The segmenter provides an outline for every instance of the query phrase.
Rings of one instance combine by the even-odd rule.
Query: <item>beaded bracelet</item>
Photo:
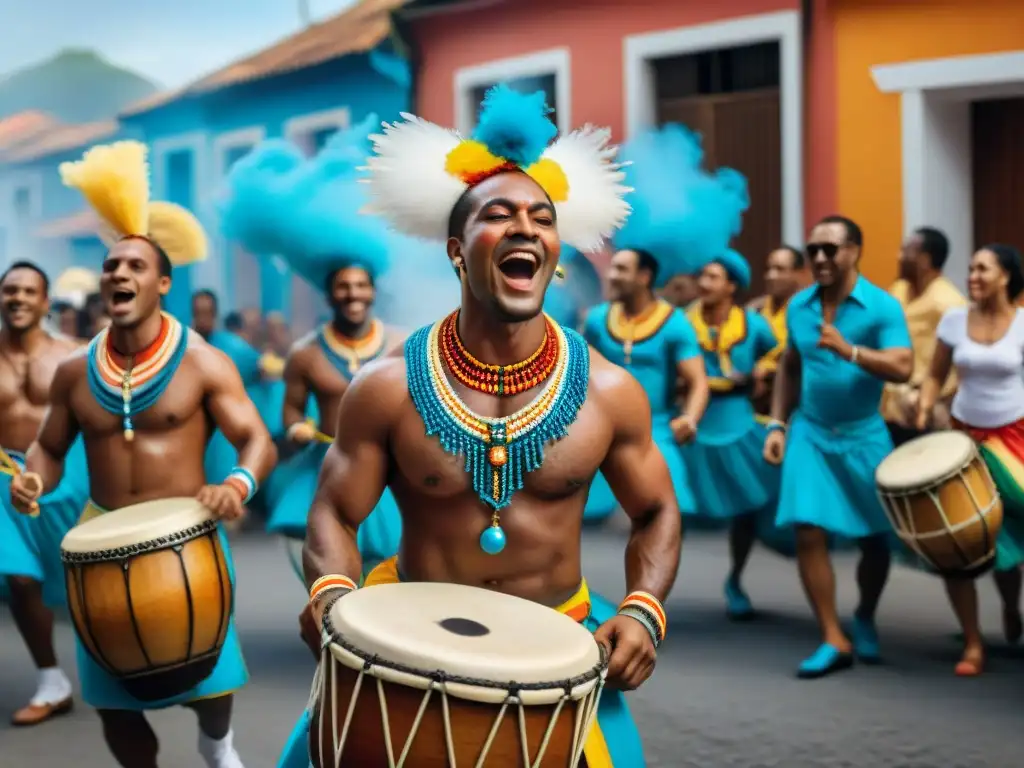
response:
[[[775,419],[771,419],[767,424],[767,432],[777,431],[776,430],[785,432],[787,428],[785,423],[779,420]]]
[[[309,599],[311,603],[315,602],[328,592],[343,589],[347,591],[354,591],[358,585],[350,578],[346,576],[338,574],[330,574],[318,578],[311,586],[309,592]]]
[[[649,633],[651,637],[655,649],[659,648],[661,642],[658,631],[650,615],[635,606],[628,606],[618,611],[619,615],[627,616],[640,622]]]
[[[224,482],[239,491],[242,496],[242,503],[245,504],[249,503],[258,490],[258,484],[253,474],[247,468],[236,466],[230,472]]]
[[[640,591],[633,591],[623,600],[619,607],[620,612],[626,608],[633,608],[646,614],[652,621],[657,632],[659,642],[663,641],[667,632],[667,618],[663,607],[660,601],[648,592]]]

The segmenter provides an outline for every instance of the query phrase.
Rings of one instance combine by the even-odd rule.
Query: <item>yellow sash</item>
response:
[[[699,345],[704,351],[717,354],[722,376],[708,377],[709,387],[712,392],[723,393],[732,391],[736,385],[729,377],[734,371],[730,356],[733,349],[747,338],[748,331],[745,310],[734,305],[730,309],[724,323],[716,328],[710,327],[704,319],[700,300],[688,307],[687,314],[695,331]]]
[[[788,302],[776,309],[774,305],[774,301],[771,297],[767,297],[761,311],[761,315],[768,321],[778,342],[777,346],[767,353],[758,363],[758,367],[764,370],[772,372],[776,371],[787,341],[786,314]]]

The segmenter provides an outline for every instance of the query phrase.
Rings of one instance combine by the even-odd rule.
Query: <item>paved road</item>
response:
[[[958,648],[949,635],[955,629],[938,582],[918,573],[898,570],[890,584],[880,617],[889,664],[878,668],[859,668],[830,679],[805,683],[791,678],[794,665],[816,642],[792,564],[768,554],[756,554],[749,569],[750,592],[765,616],[757,623],[734,625],[724,619],[720,590],[726,555],[722,540],[696,537],[687,544],[682,571],[669,607],[671,635],[653,680],[631,697],[652,768],[1000,768],[1018,764],[1024,747],[1020,715],[1024,700],[1024,655],[996,645],[988,676],[962,681],[951,675]],[[240,750],[248,768],[271,767],[294,720],[306,700],[313,663],[296,637],[295,615],[304,597],[277,544],[251,534],[237,541],[236,560],[240,576],[239,625],[253,680],[238,699],[235,729]],[[6,613],[0,617],[0,767],[45,766],[109,767],[94,714],[84,708],[53,724],[31,730],[12,730],[3,724],[33,686],[34,672]],[[586,570],[593,587],[611,596],[622,595],[622,531],[614,527],[586,535]],[[194,718],[184,710],[157,713],[152,719],[162,736],[162,768],[196,767]],[[983,584],[984,628],[998,641],[1000,629],[993,587]],[[844,558],[838,565],[843,605],[851,606],[853,561]],[[71,660],[71,628],[65,623],[59,629],[60,653]]]

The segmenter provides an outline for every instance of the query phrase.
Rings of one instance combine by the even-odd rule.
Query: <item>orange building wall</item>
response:
[[[884,285],[895,279],[897,253],[903,234],[899,94],[882,94],[875,85],[869,69],[877,65],[961,55],[976,55],[1024,48],[1024,2],[1020,0],[835,0],[833,5],[836,58],[836,160],[838,209],[858,222],[864,229],[866,242],[863,270],[869,278]],[[919,222],[940,226],[943,222]]]
[[[571,115],[573,124],[591,123],[612,128],[615,139],[621,139],[625,123],[623,38],[630,35],[719,21],[743,16],[800,8],[799,0],[625,0],[516,0],[469,10],[458,10],[412,22],[419,49],[420,61],[417,108],[421,116],[446,126],[454,123],[454,73],[461,68],[553,48],[568,47],[571,55],[572,89]]]

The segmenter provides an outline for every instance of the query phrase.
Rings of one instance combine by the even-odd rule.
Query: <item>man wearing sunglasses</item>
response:
[[[886,534],[892,530],[875,492],[874,472],[893,446],[879,407],[885,382],[907,383],[913,372],[912,343],[899,301],[867,280],[857,272],[863,239],[860,227],[847,218],[833,215],[822,220],[811,232],[805,252],[816,283],[793,296],[787,312],[788,344],[779,365],[764,456],[770,463],[782,463],[782,480],[777,521],[778,526],[796,526],[799,572],[823,638],[819,648],[799,665],[798,677],[817,678],[852,666],[855,657],[866,663],[880,662],[880,650],[873,618],[888,575],[890,557]],[[834,576],[829,553],[830,538],[857,540],[863,556],[857,571],[860,598],[848,635],[841,626],[836,609]]]

